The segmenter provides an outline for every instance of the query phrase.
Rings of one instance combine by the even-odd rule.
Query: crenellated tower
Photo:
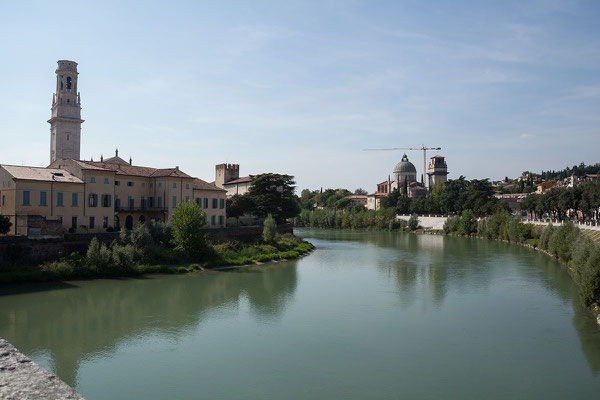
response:
[[[72,61],[64,60],[59,60],[56,72],[57,79],[56,90],[52,97],[51,119],[47,121],[51,126],[50,164],[58,159],[80,159],[81,131],[81,125],[84,121],[81,118],[81,110],[80,95],[78,91],[78,80],[77,63]]]

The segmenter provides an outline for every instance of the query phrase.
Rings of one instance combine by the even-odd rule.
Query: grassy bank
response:
[[[124,232],[108,246],[93,239],[85,254],[73,253],[54,261],[35,266],[16,266],[4,267],[0,272],[0,283],[36,282],[45,281],[125,277],[154,273],[163,273],[167,274],[186,273],[202,269],[208,269],[226,266],[238,266],[284,259],[288,260],[297,258],[313,249],[313,245],[290,234],[273,236],[267,240],[261,240],[254,243],[226,242],[211,242],[207,240],[202,253],[191,256],[172,245],[170,227],[164,224],[152,222],[139,226],[129,234]]]

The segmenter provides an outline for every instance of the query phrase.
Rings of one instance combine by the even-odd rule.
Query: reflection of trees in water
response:
[[[114,351],[119,342],[125,339],[155,333],[176,339],[184,332],[195,327],[215,308],[237,307],[241,296],[246,292],[252,308],[259,314],[274,315],[282,312],[297,286],[296,263],[289,263],[270,268],[260,269],[251,274],[223,273],[214,273],[141,279],[83,282],[81,288],[49,291],[13,296],[0,297],[0,334],[27,355],[37,351],[48,351],[56,374],[68,384],[75,386],[79,362],[95,353]]]

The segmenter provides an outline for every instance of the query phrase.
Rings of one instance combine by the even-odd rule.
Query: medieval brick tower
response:
[[[81,110],[80,97],[77,85],[78,80],[77,63],[72,61],[63,60],[59,60],[56,72],[57,78],[56,91],[53,95],[51,112],[51,119],[47,121],[51,126],[50,164],[58,159],[80,159],[81,125],[84,121],[81,118]]]

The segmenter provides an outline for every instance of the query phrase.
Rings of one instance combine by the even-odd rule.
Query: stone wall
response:
[[[29,358],[22,354],[17,349],[4,339],[0,338],[0,398],[9,400],[68,399],[73,399],[84,400],[84,398],[57,377],[35,363]]]
[[[118,237],[119,232],[111,233],[70,234],[65,234],[63,238],[34,239],[23,236],[0,236],[0,270],[2,266],[19,265],[33,265],[48,261],[55,260],[63,256],[76,252],[83,254],[86,252],[90,241],[95,237],[102,243],[109,244]],[[216,241],[235,240],[243,242],[250,242],[261,238],[263,226],[246,226],[242,227],[207,229],[206,233]],[[278,234],[293,233],[293,227],[291,223],[277,226]]]

